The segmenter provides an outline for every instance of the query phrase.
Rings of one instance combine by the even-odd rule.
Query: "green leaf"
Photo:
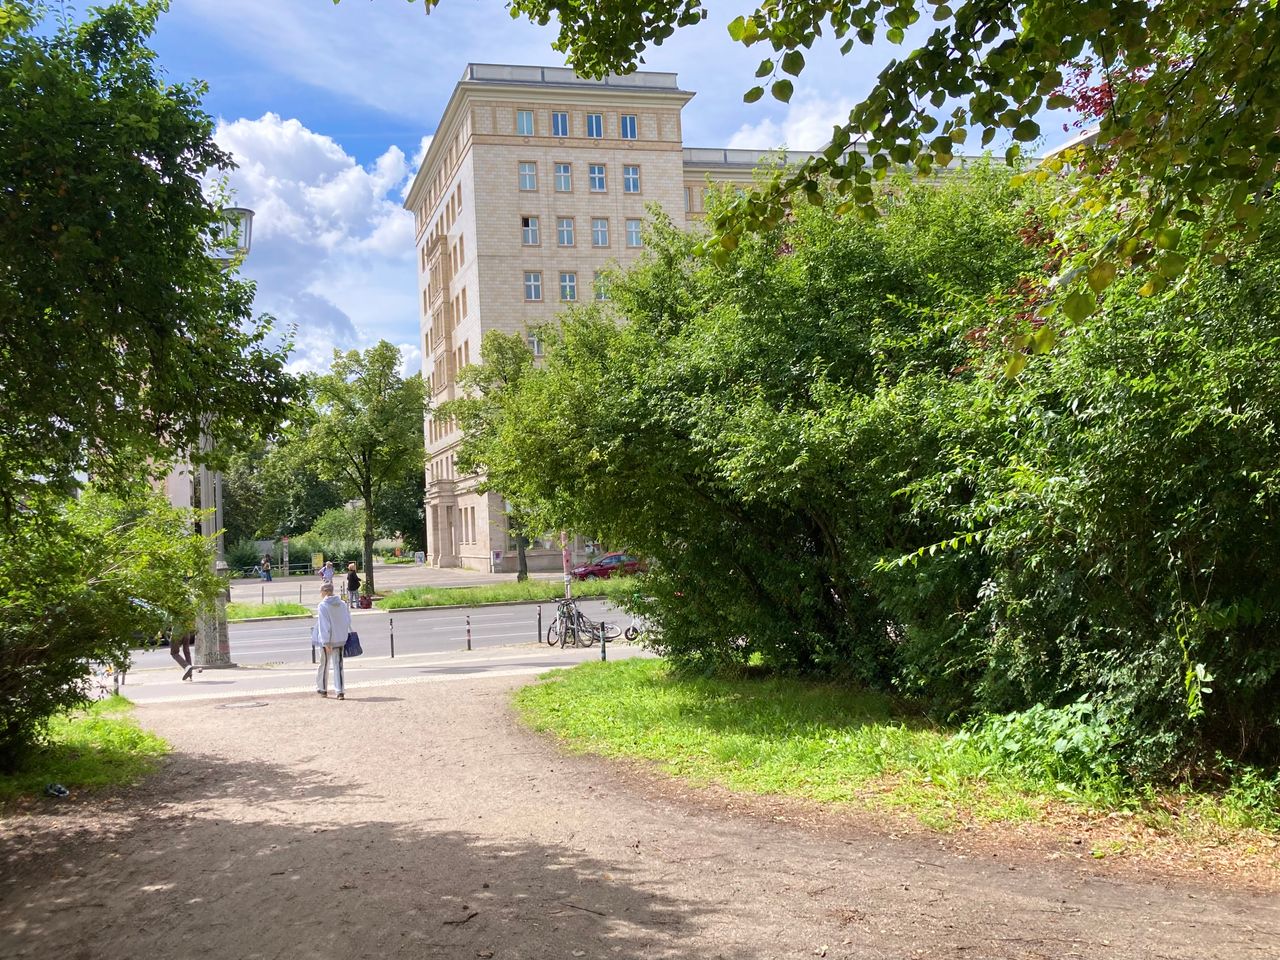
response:
[[[755,74],[756,78],[762,78],[771,74],[774,69],[774,60],[765,58],[767,59],[762,60]]]
[[[747,91],[742,98],[745,103],[754,103],[760,100],[764,94],[764,90],[762,86],[756,86]]]
[[[1087,279],[1090,287],[1096,294],[1100,294],[1110,286],[1115,278],[1117,270],[1116,264],[1108,259],[1095,264],[1088,270]]]
[[[1013,131],[1013,135],[1014,139],[1020,142],[1029,142],[1037,139],[1040,135],[1040,127],[1036,122],[1030,119],[1025,119],[1016,126]]]
[[[805,65],[805,60],[803,54],[798,50],[791,50],[784,55],[782,59],[781,67],[784,72],[793,76],[798,76],[802,71]]]
[[[1011,379],[1018,377],[1028,363],[1028,358],[1026,354],[1022,352],[1012,352],[1007,356],[1005,367],[1005,375]]]
[[[745,16],[738,16],[728,24],[728,34],[734,42],[740,42],[743,38],[745,34]]]
[[[774,98],[782,102],[789,102],[793,92],[793,85],[791,81],[786,79],[779,79],[772,84],[771,91]]]
[[[1097,303],[1093,294],[1082,291],[1074,291],[1066,297],[1062,304],[1062,309],[1067,318],[1076,323],[1082,322],[1096,310]]]

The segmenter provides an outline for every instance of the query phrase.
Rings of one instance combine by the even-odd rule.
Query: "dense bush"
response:
[[[884,217],[872,223],[805,206],[771,232],[744,238],[721,269],[691,255],[694,239],[659,223],[645,263],[615,283],[612,304],[571,312],[550,339],[547,358],[468,429],[465,454],[487,469],[490,482],[549,529],[570,527],[653,558],[649,607],[667,653],[688,666],[760,660],[776,668],[843,676],[917,698],[945,717],[1080,707],[1110,720],[1100,752],[1134,772],[1166,770],[1221,752],[1274,762],[1280,754],[1279,531],[1277,527],[1280,316],[1274,241],[1227,265],[1196,267],[1176,289],[1145,297],[1127,281],[1106,289],[1098,314],[1059,332],[1057,348],[1029,356],[1036,291],[1055,269],[1051,224],[1035,213],[1045,198],[1016,189],[998,173],[979,167],[939,188],[898,184]]]

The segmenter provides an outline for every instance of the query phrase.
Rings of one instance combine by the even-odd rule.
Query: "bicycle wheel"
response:
[[[579,645],[586,647],[591,647],[596,642],[598,625],[581,616],[576,626],[576,631],[579,641]]]
[[[622,636],[622,630],[617,624],[606,622],[602,622],[598,625],[601,636],[606,640],[615,640]]]
[[[545,641],[549,647],[557,645],[560,641],[558,630],[558,621],[553,621],[548,627],[546,631]]]

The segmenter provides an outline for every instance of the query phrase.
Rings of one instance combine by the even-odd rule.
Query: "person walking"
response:
[[[261,564],[262,574],[262,578],[267,582],[272,582],[271,563],[269,556],[264,556]]]
[[[335,569],[332,561],[326,561],[321,569],[320,574],[323,583],[333,584],[335,573]]]
[[[327,675],[332,661],[333,686],[338,700],[344,700],[344,673],[343,669],[344,647],[352,626],[350,613],[345,603],[334,595],[333,582],[325,582],[320,589],[321,599],[317,608],[316,642],[321,651],[316,679],[316,693],[327,698]]]
[[[356,605],[358,595],[361,584],[361,579],[358,574],[355,562],[349,562],[346,577],[347,599],[348,605],[352,607]]]
[[[167,637],[171,656],[180,668],[184,669],[182,680],[187,681],[191,680],[194,667],[190,652],[193,643],[195,639],[196,629],[193,623],[175,623],[170,625],[167,631]]]

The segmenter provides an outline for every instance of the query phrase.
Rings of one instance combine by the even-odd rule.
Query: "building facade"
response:
[[[709,183],[748,183],[767,151],[684,148],[680,113],[693,94],[679,88],[675,73],[642,72],[598,81],[584,80],[565,68],[470,64],[455,88],[404,204],[415,216],[423,366],[432,408],[457,396],[456,377],[461,368],[479,360],[482,335],[494,329],[527,338],[536,355],[542,346],[531,333],[568,305],[606,295],[599,281],[601,271],[629,265],[641,254],[647,205],[658,204],[676,223],[700,220]],[[460,436],[454,424],[426,418],[428,563],[437,566],[514,571],[516,543],[509,536],[502,497],[477,491],[478,477],[458,474],[454,455]],[[560,544],[540,540],[526,551],[531,569],[556,569],[562,564]],[[582,556],[580,540],[571,549]]]

